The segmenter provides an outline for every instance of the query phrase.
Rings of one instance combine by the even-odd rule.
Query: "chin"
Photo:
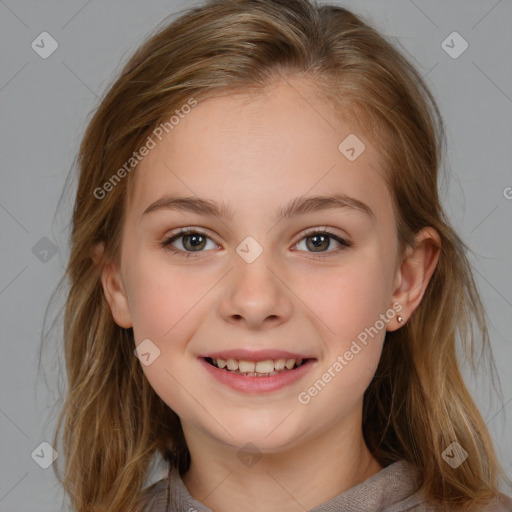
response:
[[[278,453],[289,449],[298,444],[303,436],[302,430],[305,426],[294,425],[290,422],[286,424],[288,420],[283,421],[283,414],[277,416],[271,427],[265,422],[256,423],[253,418],[248,419],[245,421],[239,417],[231,423],[232,427],[227,428],[229,434],[222,429],[217,428],[216,431],[220,436],[220,440],[235,450],[262,452],[265,453]]]

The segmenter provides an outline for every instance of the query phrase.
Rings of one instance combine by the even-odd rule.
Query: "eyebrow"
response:
[[[375,220],[375,215],[371,208],[365,203],[357,199],[344,194],[332,194],[328,195],[321,195],[301,197],[295,198],[286,205],[278,210],[272,220],[274,222],[279,222],[284,219],[303,214],[330,209],[349,209],[361,212]],[[165,195],[148,206],[141,216],[160,210],[181,210],[196,213],[203,215],[215,216],[227,220],[232,220],[235,215],[234,211],[225,203],[218,203],[214,200],[201,198],[194,196],[182,197],[169,195]]]

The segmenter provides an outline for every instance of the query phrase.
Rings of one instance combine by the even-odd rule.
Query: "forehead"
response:
[[[338,116],[333,107],[313,86],[299,79],[289,79],[275,84],[258,93],[225,95],[198,101],[198,105],[182,114],[173,128],[163,132],[162,140],[155,139],[156,144],[138,165],[133,177],[132,190],[129,210],[140,215],[149,204],[165,194],[194,195],[211,198],[232,205],[234,210],[256,211],[287,199],[307,194],[323,194],[336,192],[365,197],[365,202],[374,203],[376,210],[383,195],[390,199],[382,174],[380,156],[365,135]]]

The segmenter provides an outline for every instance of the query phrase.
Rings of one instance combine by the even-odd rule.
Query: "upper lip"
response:
[[[231,359],[249,361],[258,361],[284,359],[313,359],[313,357],[298,353],[293,353],[286,351],[270,349],[254,351],[243,349],[234,349],[232,350],[220,351],[199,356],[203,358],[222,359],[226,360]]]

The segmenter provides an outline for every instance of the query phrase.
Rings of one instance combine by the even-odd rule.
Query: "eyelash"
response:
[[[161,246],[165,249],[175,254],[185,257],[197,257],[199,253],[203,252],[205,251],[184,251],[174,248],[171,244],[177,239],[188,234],[197,234],[202,236],[211,240],[209,236],[201,230],[193,228],[185,228],[172,235],[161,243]],[[327,235],[331,238],[340,243],[343,248],[341,248],[336,251],[330,251],[317,253],[311,252],[314,258],[322,258],[329,254],[343,251],[343,250],[352,246],[352,244],[346,240],[325,229],[317,229],[309,232],[305,233],[298,243],[304,239],[317,235]]]

